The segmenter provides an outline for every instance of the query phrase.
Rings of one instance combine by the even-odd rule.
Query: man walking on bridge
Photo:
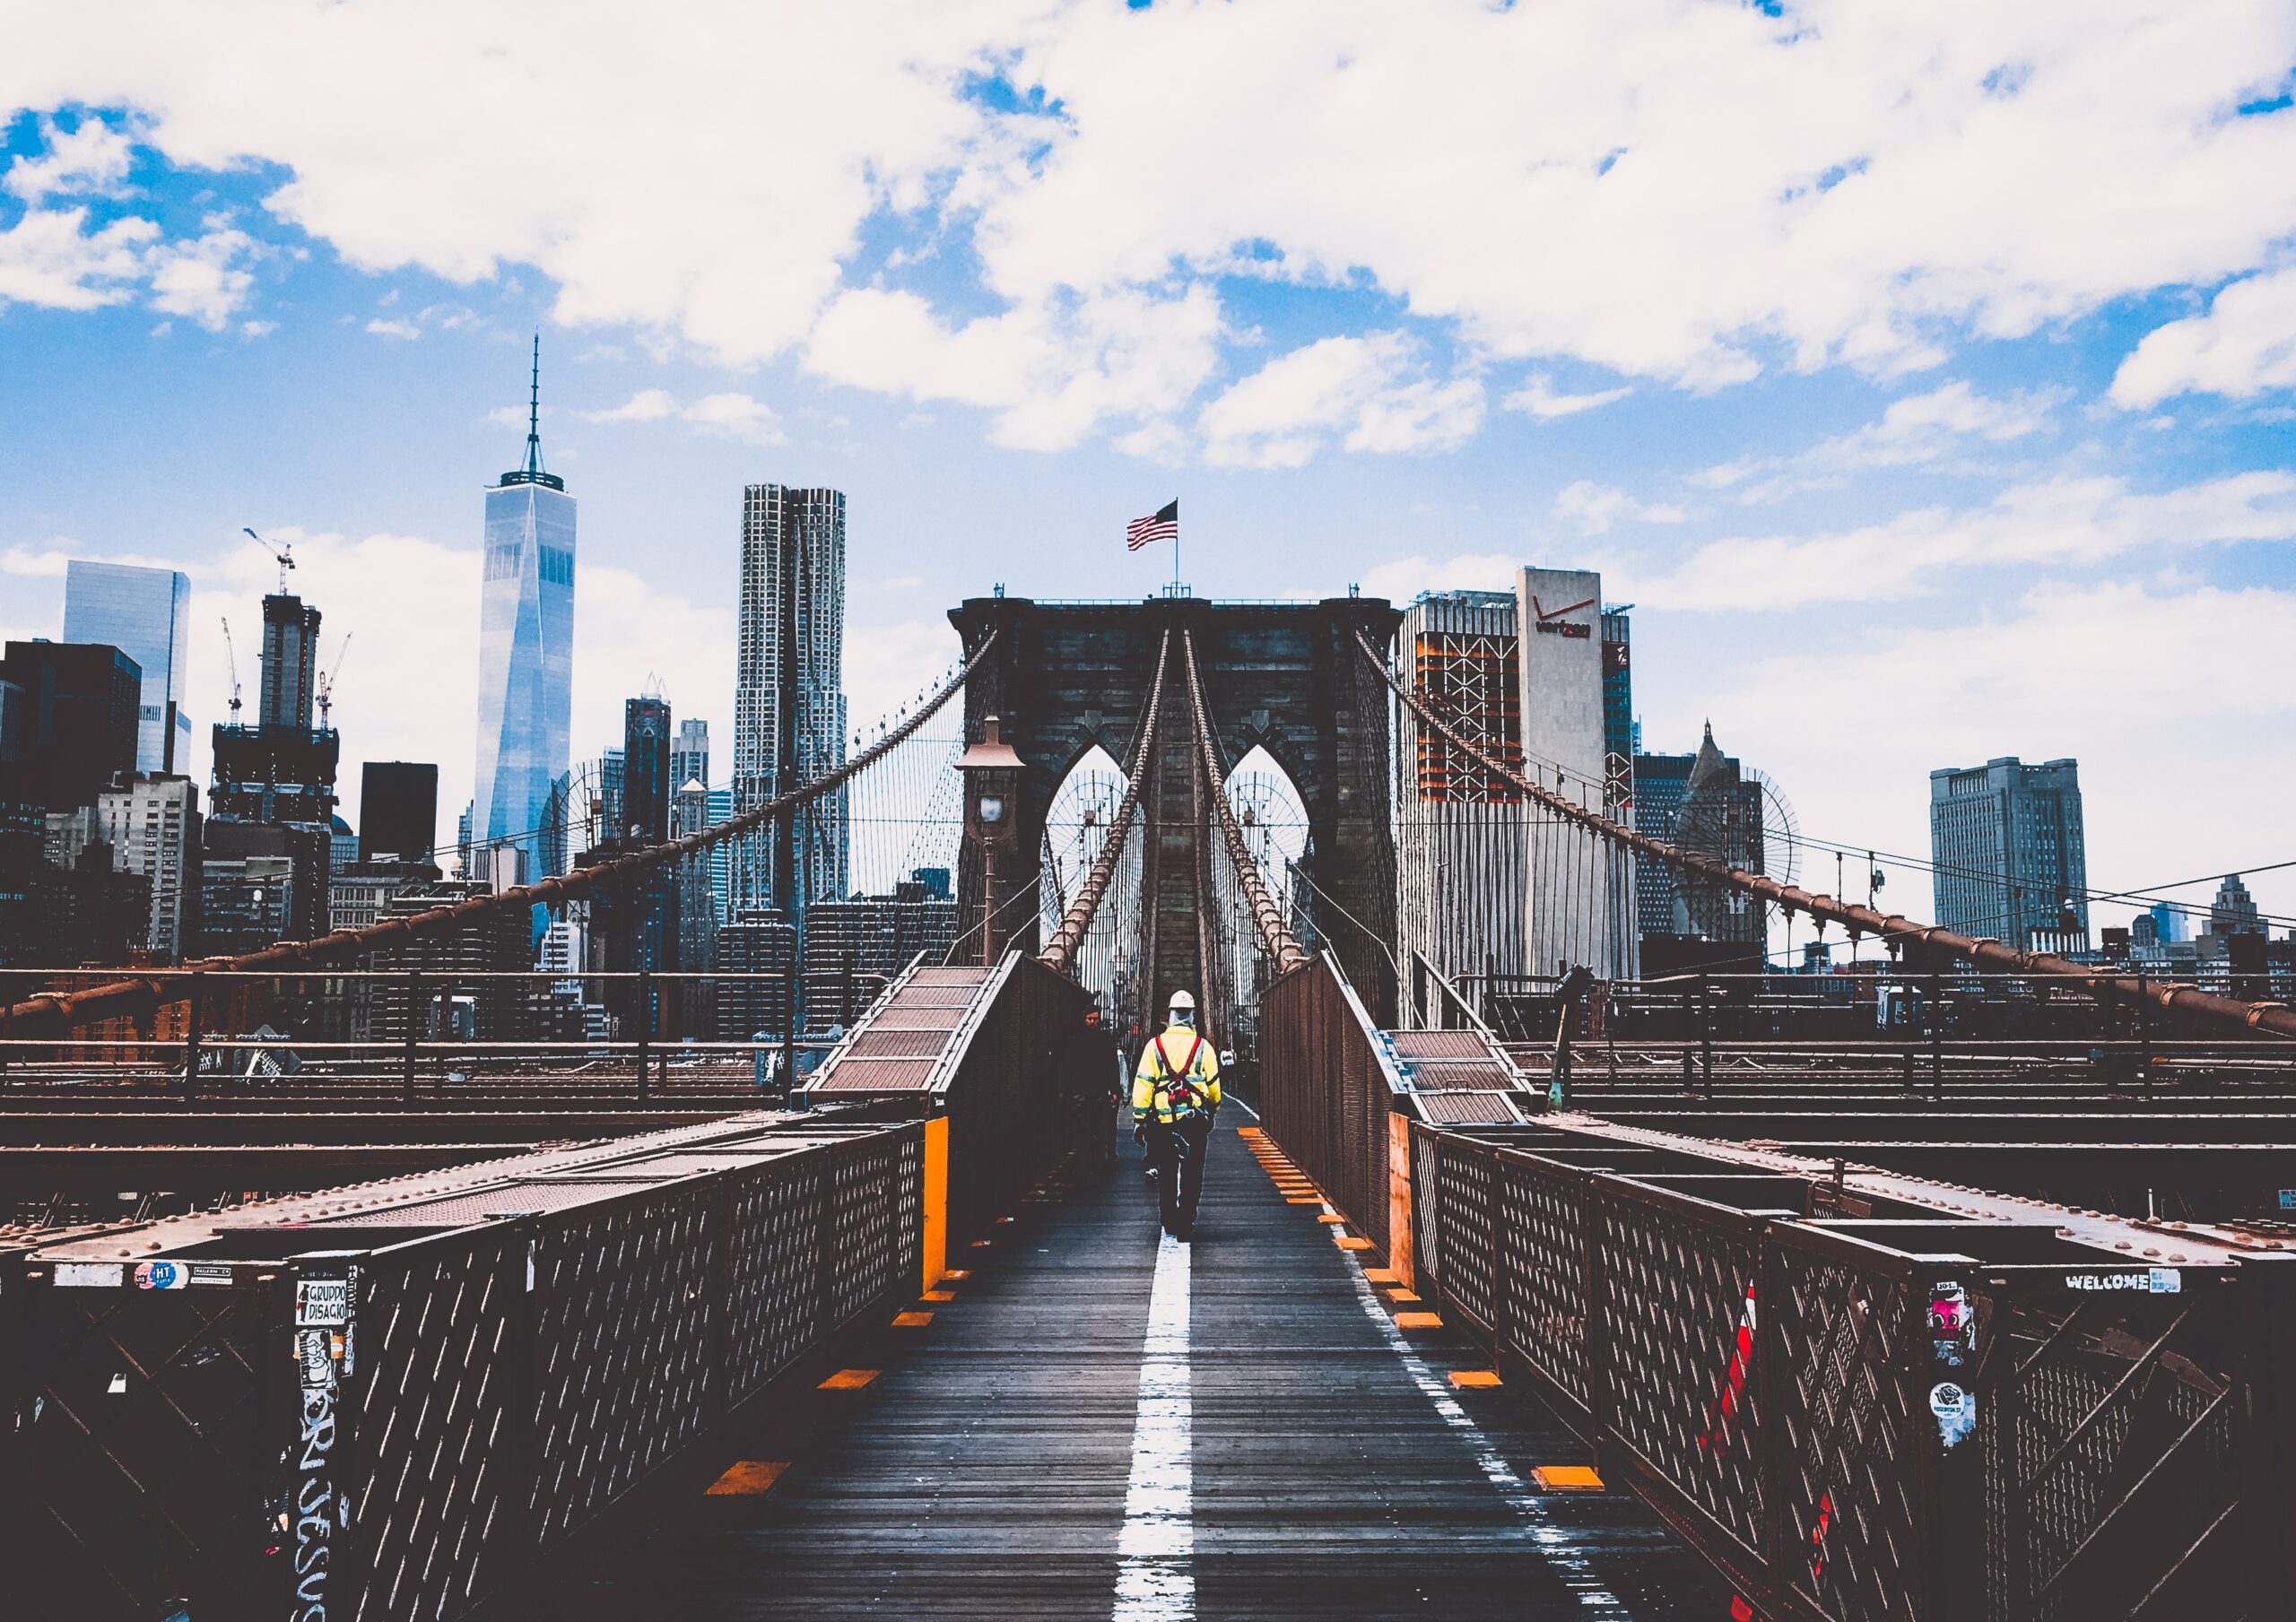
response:
[[[1132,1095],[1135,1141],[1146,1145],[1152,1171],[1157,1179],[1164,1231],[1185,1242],[1191,1238],[1213,1124],[1222,1101],[1219,1055],[1197,1030],[1195,998],[1182,989],[1172,995],[1168,1026],[1144,1045],[1135,1076]]]

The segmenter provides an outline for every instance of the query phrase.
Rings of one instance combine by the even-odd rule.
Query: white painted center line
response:
[[[1361,1305],[1403,1363],[1407,1374],[1450,1428],[1466,1443],[1486,1479],[1525,1522],[1530,1537],[1591,1617],[1630,1618],[1631,1613],[1597,1578],[1586,1557],[1564,1531],[1555,1526],[1538,1500],[1396,1325],[1361,1271],[1351,1265],[1347,1269]]]
[[[1189,1363],[1191,1247],[1165,1234],[1160,1243],[1144,1348],[1114,1609],[1113,1622],[1190,1622],[1195,1614],[1192,1502],[1192,1401]]]

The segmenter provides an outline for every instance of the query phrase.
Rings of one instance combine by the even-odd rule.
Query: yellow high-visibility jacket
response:
[[[1170,1123],[1175,1119],[1168,1084],[1175,1076],[1187,1075],[1194,1080],[1203,1096],[1208,1111],[1216,1111],[1222,1101],[1219,1059],[1215,1048],[1192,1027],[1175,1023],[1144,1045],[1132,1089],[1132,1107],[1135,1122],[1144,1121],[1152,1114],[1160,1123]]]

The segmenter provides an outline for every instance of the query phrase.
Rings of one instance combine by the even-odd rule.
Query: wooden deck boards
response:
[[[813,1391],[739,1425],[713,1450],[711,1475],[742,1459],[793,1461],[768,1494],[701,1497],[665,1505],[648,1532],[569,1561],[551,1583],[520,1596],[518,1613],[589,1622],[645,1618],[1094,1618],[1111,1614],[1158,1234],[1130,1144],[1114,1175],[996,1233],[927,1327],[887,1333],[848,1358],[884,1371],[865,1389]],[[1445,1417],[1364,1302],[1379,1298],[1312,1210],[1287,1204],[1231,1131],[1216,1135],[1190,1268],[1195,1617],[1207,1618],[1724,1618],[1728,1596],[1628,1493],[1544,1494],[1532,1482],[1535,1466],[1586,1463],[1583,1451],[1521,1392],[1452,1389],[1447,1375],[1476,1360],[1442,1333],[1405,1333],[1421,1374],[1473,1424]],[[1527,1486],[1512,1497],[1490,1479],[1493,1456]],[[1587,1603],[1589,1583],[1618,1598],[1622,1609]],[[1526,1501],[1551,1541],[1537,1542]]]

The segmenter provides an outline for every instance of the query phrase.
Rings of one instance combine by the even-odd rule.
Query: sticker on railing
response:
[[[161,1260],[140,1262],[135,1271],[135,1284],[140,1289],[178,1289],[185,1288],[189,1281],[186,1268],[177,1262]]]
[[[347,1323],[350,1315],[350,1284],[347,1279],[310,1279],[298,1280],[296,1287],[296,1323],[300,1326],[337,1327]]]
[[[1752,1341],[1756,1324],[1755,1288],[1750,1284],[1746,1289],[1743,1312],[1718,1396],[1709,1411],[1707,1431],[1697,1438],[1700,1448],[1710,1450],[1724,1442],[1752,1364]]]
[[[122,1263],[95,1263],[65,1262],[57,1263],[54,1281],[57,1288],[118,1288],[126,1282],[126,1270]]]
[[[1928,1323],[1935,1357],[1944,1367],[1959,1369],[1969,1360],[1973,1343],[1974,1321],[1963,1286],[1955,1281],[1937,1281],[1931,1285]]]
[[[1929,1394],[1929,1404],[1938,1424],[1942,1445],[1949,1450],[1971,1433],[1976,1422],[1976,1398],[1974,1393],[1955,1382],[1946,1381],[1934,1385]]]
[[[2152,1293],[2181,1293],[2181,1278],[2179,1271],[2174,1268],[2153,1268],[2126,1272],[2084,1272],[2066,1274],[2065,1282],[2066,1288],[2083,1291],[2132,1291]]]

